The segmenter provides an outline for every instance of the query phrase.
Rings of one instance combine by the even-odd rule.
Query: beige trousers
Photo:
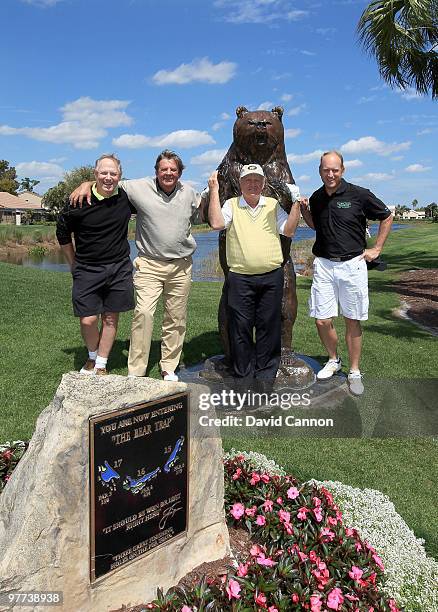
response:
[[[163,295],[164,309],[161,343],[161,356],[160,365],[161,371],[174,372],[179,363],[186,330],[186,322],[187,304],[191,283],[192,257],[173,260],[169,262],[150,259],[145,257],[137,257],[134,261],[134,285],[136,293],[136,305],[132,322],[129,356],[128,361],[128,371],[130,375],[145,376],[148,362],[153,328],[153,320],[159,297]]]

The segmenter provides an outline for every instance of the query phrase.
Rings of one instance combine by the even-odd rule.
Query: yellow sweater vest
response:
[[[239,206],[239,198],[232,198],[231,205],[233,216],[232,221],[227,230],[226,251],[227,262],[232,272],[243,274],[260,274],[269,272],[280,267],[283,260],[280,238],[277,228],[277,200],[265,197],[265,205],[260,207],[256,216],[252,216],[248,208]]]

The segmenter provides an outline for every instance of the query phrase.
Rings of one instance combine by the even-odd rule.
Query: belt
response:
[[[336,262],[342,262],[350,260],[357,256],[358,255],[346,255],[348,256],[336,257],[326,257],[329,261]]]

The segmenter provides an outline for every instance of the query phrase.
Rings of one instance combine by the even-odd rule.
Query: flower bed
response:
[[[287,610],[308,610],[312,612],[348,611],[393,612],[400,610],[394,599],[388,597],[379,587],[384,571],[383,563],[373,547],[361,539],[357,531],[344,525],[342,515],[330,492],[324,487],[318,488],[315,483],[299,483],[274,464],[257,470],[252,459],[242,454],[224,459],[225,487],[225,505],[228,519],[233,526],[245,526],[255,541],[246,560],[242,560],[221,580],[207,578],[198,586],[192,589],[174,588],[147,605],[148,609],[188,612],[204,610],[218,610],[283,612]]]
[[[0,446],[0,494],[9,479],[12,472],[28,447],[29,442],[17,441],[12,442],[7,442]]]
[[[416,538],[403,519],[395,510],[393,503],[379,491],[367,489],[362,490],[337,482],[328,481],[320,483],[313,481],[319,486],[323,486],[331,491],[336,502],[342,509],[344,521],[357,530],[361,537],[367,541],[378,550],[385,568],[382,590],[385,594],[396,599],[406,612],[438,612],[438,562],[427,555],[423,547],[424,541]]]

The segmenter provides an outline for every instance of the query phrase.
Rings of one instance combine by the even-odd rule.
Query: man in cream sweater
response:
[[[283,289],[283,259],[279,234],[292,237],[297,227],[300,215],[299,201],[295,201],[288,216],[276,200],[261,195],[265,185],[265,178],[262,167],[256,163],[242,166],[240,177],[241,196],[227,200],[221,210],[219,198],[219,186],[216,171],[209,178],[210,203],[209,208],[209,221],[212,229],[227,229],[226,257],[229,268],[228,281],[228,317],[230,346],[235,377],[239,379],[263,381],[274,381],[279,364],[281,353],[281,308]]]

